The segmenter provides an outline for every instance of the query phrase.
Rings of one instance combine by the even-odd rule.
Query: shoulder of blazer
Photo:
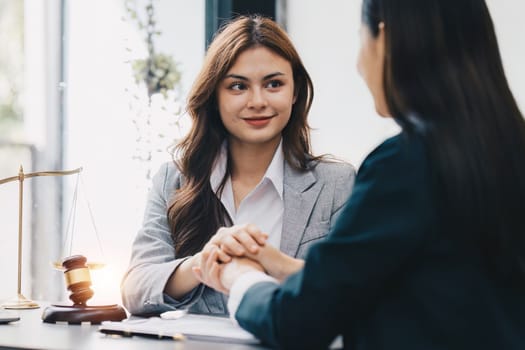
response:
[[[406,172],[408,168],[411,171],[429,171],[427,161],[425,141],[422,136],[415,134],[408,134],[404,132],[387,139],[379,145],[368,155],[359,169],[359,173],[363,173],[367,168],[372,167],[383,169],[388,167],[390,172],[400,173],[401,177],[406,178]]]
[[[284,183],[300,193],[305,191],[316,183],[320,181],[324,183],[328,183],[342,181],[353,181],[356,174],[355,168],[349,163],[343,161],[327,160],[319,160],[321,161],[310,162],[308,169],[300,170],[293,167],[285,161],[284,174]]]
[[[172,161],[170,162],[166,162],[161,165],[157,173],[153,178],[152,182],[154,187],[158,186],[162,189],[162,193],[164,194],[165,198],[170,198],[174,191],[180,188],[184,185],[184,178],[176,164]]]
[[[356,171],[355,167],[351,164],[345,161],[328,159],[315,162],[312,166],[311,170],[319,181],[329,182],[333,182],[342,179],[346,180],[355,178]]]

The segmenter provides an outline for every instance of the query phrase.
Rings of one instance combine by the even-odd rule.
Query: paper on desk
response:
[[[192,314],[188,314],[180,318],[166,320],[158,317],[144,318],[133,318],[120,322],[103,322],[98,331],[105,333],[112,333],[128,335],[144,335],[148,336],[175,338],[181,334],[189,339],[250,344],[257,344],[261,342],[251,334],[232,322],[229,318],[213,316]]]

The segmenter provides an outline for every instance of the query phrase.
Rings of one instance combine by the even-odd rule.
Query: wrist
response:
[[[272,246],[266,245],[260,252],[258,255],[258,260],[268,274],[273,277],[281,280],[286,273],[286,269],[288,265],[292,259],[288,256]]]
[[[282,252],[279,262],[276,267],[276,274],[274,277],[280,281],[284,280],[290,273],[290,268],[294,265],[295,261],[295,259],[283,253]]]
[[[287,278],[291,275],[300,270],[304,265],[304,260],[291,257],[283,253],[279,262],[276,267],[275,275],[271,275],[281,282]]]
[[[190,280],[192,284],[195,284],[195,286],[201,282],[194,273],[193,270],[196,267],[200,267],[200,261],[201,253],[198,253],[194,255],[189,257],[182,263],[183,267],[183,270],[187,272],[183,274],[186,276],[188,283]]]
[[[187,262],[190,269],[194,267],[200,267],[201,259],[201,252],[199,252],[194,255],[188,258]]]

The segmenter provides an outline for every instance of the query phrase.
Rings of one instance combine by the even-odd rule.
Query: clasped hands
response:
[[[262,271],[281,281],[301,268],[305,262],[288,256],[267,243],[268,235],[252,224],[220,228],[204,247],[201,252],[197,254],[198,262],[192,269],[194,275],[201,282],[227,295],[233,283],[242,274],[252,271]]]

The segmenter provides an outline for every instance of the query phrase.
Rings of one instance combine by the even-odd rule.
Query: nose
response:
[[[263,90],[259,88],[251,89],[251,93],[250,98],[248,102],[248,108],[258,109],[263,108],[265,108],[268,104],[265,94]]]

